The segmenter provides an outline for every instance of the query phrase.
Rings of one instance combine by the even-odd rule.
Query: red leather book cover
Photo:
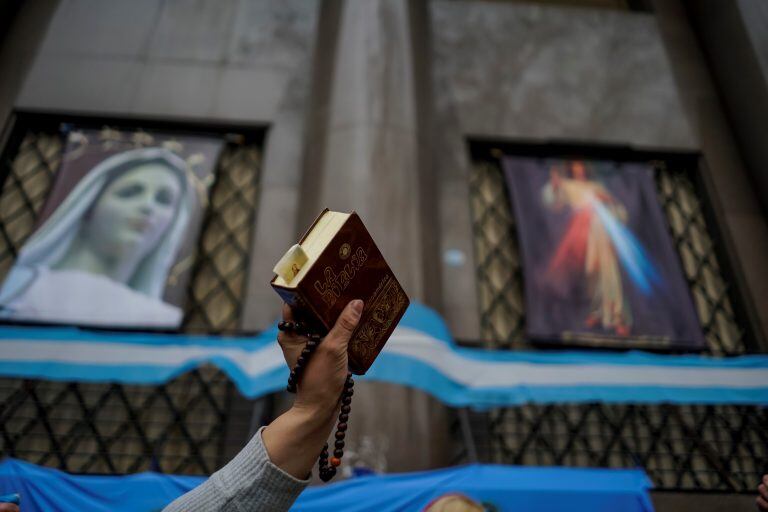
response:
[[[273,287],[301,319],[326,332],[333,326],[340,313],[351,300],[360,299],[365,303],[361,319],[349,344],[349,370],[358,375],[364,374],[372,364],[399,322],[410,302],[408,297],[357,214],[353,212],[309,269],[295,288],[284,287],[271,283]]]

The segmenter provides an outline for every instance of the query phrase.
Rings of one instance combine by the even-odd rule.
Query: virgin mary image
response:
[[[27,241],[20,252],[0,291],[0,316],[17,320],[116,326],[174,327],[179,325],[182,317],[181,309],[162,300],[169,271],[185,234],[194,198],[183,159],[164,148],[150,147],[125,151],[106,158],[90,170]]]

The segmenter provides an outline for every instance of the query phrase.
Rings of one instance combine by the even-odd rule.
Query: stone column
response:
[[[2,38],[0,48],[0,74],[3,78],[0,82],[0,130],[4,127],[13,109],[21,86],[32,64],[50,21],[59,3],[58,0],[46,0],[34,2],[26,2],[19,6],[5,34],[0,34]],[[13,8],[9,6],[4,6],[0,10],[0,14],[7,15],[12,15]]]
[[[438,264],[431,220],[431,203],[425,187],[429,185],[428,142],[424,136],[425,113],[420,105],[429,89],[422,61],[426,47],[422,43],[428,38],[426,4],[399,0],[330,0],[323,6],[314,79],[315,96],[307,146],[301,216],[304,226],[324,207],[340,211],[356,210],[363,220],[411,298],[423,301],[427,295],[433,298],[435,280],[427,262]],[[348,437],[350,452],[371,451],[362,457],[365,462],[390,472],[429,468],[447,463],[447,410],[434,399],[421,392],[396,386],[358,381]]]
[[[707,164],[701,174],[718,219],[724,228],[722,235],[724,241],[723,248],[731,261],[735,263],[734,278],[746,295],[745,308],[755,327],[758,347],[766,348],[765,336],[768,331],[768,267],[764,264],[768,256],[768,226],[756,193],[757,187],[750,181],[748,171],[731,128],[731,124],[724,111],[722,97],[715,84],[697,39],[689,23],[688,14],[680,0],[653,0],[654,10],[679,90],[685,92],[680,96],[690,125],[698,141]]]

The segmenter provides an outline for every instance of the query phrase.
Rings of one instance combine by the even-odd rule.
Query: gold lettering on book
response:
[[[343,292],[353,280],[357,272],[364,264],[368,257],[362,247],[358,247],[349,260],[337,274],[331,266],[326,266],[323,271],[323,280],[316,280],[314,284],[314,288],[321,296],[327,307],[332,307],[341,296]]]
[[[367,306],[370,312],[369,316],[362,319],[352,343],[355,343],[355,352],[359,354],[365,359],[371,359],[376,356],[382,337],[390,328],[395,318],[407,305],[407,297],[396,281],[389,276],[385,276],[379,286],[376,294]]]

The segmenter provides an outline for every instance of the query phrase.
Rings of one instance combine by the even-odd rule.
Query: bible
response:
[[[324,209],[297,244],[291,247],[275,266],[271,285],[285,302],[291,306],[297,319],[324,333],[329,331],[344,308],[352,299],[364,300],[364,308],[359,322],[351,338],[348,349],[350,372],[361,376],[369,369],[400,320],[409,304],[409,299],[357,214],[337,212]]]

